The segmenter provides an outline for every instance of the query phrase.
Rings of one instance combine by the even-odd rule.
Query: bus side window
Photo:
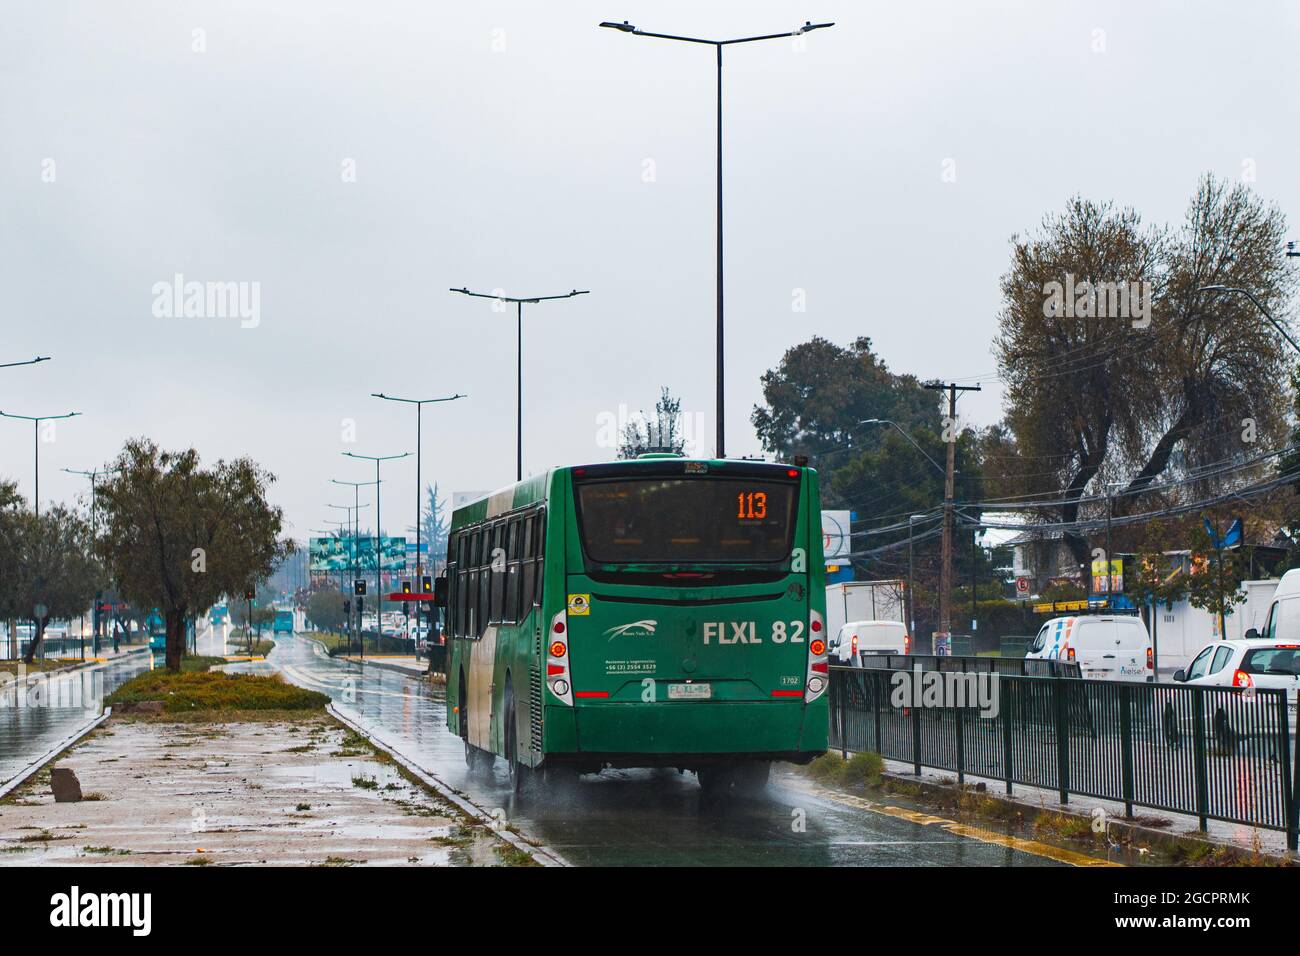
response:
[[[520,581],[521,519],[517,516],[510,519],[508,527],[508,570],[506,584],[504,618],[511,623],[517,623],[522,616],[520,612],[520,595],[519,591]]]
[[[481,607],[479,597],[479,584],[480,576],[479,567],[481,555],[481,529],[475,529],[470,536],[470,554],[469,563],[471,570],[467,572],[466,589],[466,625],[465,636],[475,640],[481,634]]]
[[[507,619],[504,610],[505,585],[508,575],[508,558],[507,523],[503,521],[494,525],[492,535],[493,540],[491,582],[491,622],[502,622]]]
[[[491,570],[491,541],[490,528],[486,527],[477,532],[480,539],[479,554],[479,563],[477,597],[477,622],[476,637],[482,637],[486,630],[490,618]]]
[[[447,593],[447,606],[441,610],[447,625],[447,629],[454,635],[454,626],[450,622],[454,621],[457,576],[456,571],[456,553],[458,545],[458,535],[453,535],[448,536],[447,551],[447,566],[446,575],[448,584]]]
[[[545,535],[546,515],[544,509],[537,512],[534,537],[535,573],[535,582],[532,594],[532,602],[537,605],[542,604],[543,581],[545,558]]]
[[[534,532],[535,516],[530,514],[523,518],[522,527],[521,567],[520,582],[519,611],[521,618],[526,617],[532,606],[531,596],[534,592],[536,569],[536,563],[534,559]]]

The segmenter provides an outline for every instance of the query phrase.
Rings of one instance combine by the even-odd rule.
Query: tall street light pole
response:
[[[34,427],[34,446],[35,450],[34,469],[34,492],[33,503],[35,515],[39,517],[39,431],[41,422],[53,420],[66,419],[79,416],[81,412],[72,412],[60,415],[44,416],[30,416],[7,413],[0,410],[0,417],[31,421]]]
[[[522,305],[526,303],[533,304],[545,301],[570,298],[580,295],[589,294],[589,290],[573,290],[569,293],[559,295],[526,297],[512,297],[471,291],[463,287],[458,289],[452,287],[449,291],[475,297],[494,299],[501,302],[514,302],[517,308],[517,472],[516,481],[522,480]]]
[[[97,478],[101,475],[118,473],[119,469],[97,469],[89,471],[64,468],[61,471],[90,479],[92,495],[92,546],[97,537]],[[92,619],[93,636],[92,653],[97,657],[99,653],[100,643],[100,606],[102,599],[102,589],[97,588]],[[82,657],[84,658],[84,639]]]
[[[457,400],[467,396],[458,393],[448,397],[429,399],[412,399],[388,396],[383,393],[372,393],[372,396],[385,400],[415,405],[417,409],[417,466],[415,528],[416,534],[416,567],[415,582],[417,591],[422,590],[423,567],[421,551],[422,509],[421,459],[422,455],[421,430],[422,426],[422,408],[424,404],[442,403]],[[416,603],[416,620],[417,638],[420,622],[422,600]]]
[[[641,30],[626,21],[620,23],[605,21],[598,25],[632,35],[713,46],[716,54],[716,374],[716,458],[725,458],[724,411],[724,314],[723,243],[722,85],[723,47],[743,43],[796,37],[818,29],[832,27],[833,23],[806,24],[790,32],[721,40],[717,40],[657,33]]]
[[[342,452],[343,455],[357,459],[374,461],[376,472],[375,486],[376,490],[376,529],[375,533],[376,593],[376,602],[377,648],[382,634],[382,612],[383,608],[382,585],[382,534],[380,492],[380,464],[384,461],[401,459],[410,456],[409,452],[386,456],[376,456],[362,455],[350,452]]]

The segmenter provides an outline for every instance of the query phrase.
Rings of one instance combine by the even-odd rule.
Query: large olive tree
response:
[[[159,608],[166,625],[166,666],[177,672],[183,651],[186,618],[214,604],[225,594],[242,594],[246,587],[269,574],[279,560],[292,550],[292,543],[281,539],[283,511],[267,502],[266,491],[275,478],[248,458],[217,462],[210,468],[202,468],[195,449],[168,453],[144,438],[128,441],[112,466],[116,473],[98,491],[102,518],[100,547],[108,568],[123,595],[131,602]]]

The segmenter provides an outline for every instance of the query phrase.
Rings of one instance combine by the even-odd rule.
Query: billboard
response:
[[[358,538],[312,537],[309,542],[310,572],[320,574],[347,573],[355,566],[358,570],[374,572],[375,567],[375,537]],[[382,540],[382,564],[384,572],[403,573],[407,566],[407,547],[406,538],[384,536]]]

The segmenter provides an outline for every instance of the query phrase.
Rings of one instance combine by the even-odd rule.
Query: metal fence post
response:
[[[1066,699],[1068,685],[1060,676],[1053,677],[1050,685],[1053,689],[1056,703],[1056,726],[1059,802],[1063,805],[1068,804],[1069,791],[1068,707]]]
[[[845,685],[847,681],[844,671],[837,672],[840,679],[838,683],[838,701],[839,731],[842,759],[848,760],[846,713],[846,699],[847,695]]]
[[[914,699],[912,709],[914,773],[918,778],[921,774],[921,708],[915,705]]]
[[[1296,793],[1291,774],[1291,753],[1288,708],[1285,690],[1278,697],[1278,734],[1282,786],[1287,848],[1292,852],[1296,851],[1300,842],[1300,822],[1296,799]]]
[[[1134,746],[1132,722],[1132,690],[1129,685],[1125,684],[1120,686],[1122,762],[1122,790],[1126,817],[1132,818],[1134,814],[1133,808],[1134,794]]]
[[[881,736],[881,713],[885,696],[881,694],[882,675],[873,673],[865,678],[865,682],[870,683],[872,690],[872,699],[874,715],[875,737],[875,751],[883,756]]]
[[[1012,738],[1012,715],[1013,707],[1004,694],[1000,694],[999,699],[1002,711],[1003,750],[1006,792],[1010,796],[1013,791],[1013,778],[1012,757],[1013,753]],[[1019,694],[1019,683],[1006,682],[1007,689],[1014,687]],[[998,682],[1003,683],[1000,677]]]
[[[964,731],[963,707],[957,705],[954,709],[954,721],[956,740],[956,758],[958,786],[964,786]]]
[[[1205,744],[1204,691],[1187,688],[1192,693],[1194,740],[1194,763],[1197,812],[1200,830],[1205,833],[1208,829],[1208,758]]]

